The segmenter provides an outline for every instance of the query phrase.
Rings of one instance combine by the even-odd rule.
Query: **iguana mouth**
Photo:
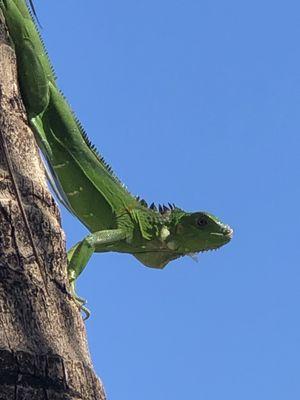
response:
[[[233,235],[233,229],[229,227],[223,230],[225,231],[222,232],[211,232],[210,235],[222,237],[225,237],[231,239]]]

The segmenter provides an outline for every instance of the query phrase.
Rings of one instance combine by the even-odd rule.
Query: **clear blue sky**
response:
[[[133,193],[141,195],[151,202],[173,202],[187,210],[208,210],[236,229],[233,242],[218,251],[200,255],[198,265],[188,257],[172,263],[163,271],[147,269],[130,256],[113,254],[95,254],[78,283],[79,294],[87,299],[92,315],[87,324],[90,348],[97,373],[102,376],[110,400],[228,400],[300,399],[300,310],[300,245],[299,222],[300,186],[299,168],[300,152],[300,1],[177,0],[47,1],[35,0],[45,39],[62,88],[93,141]],[[87,231],[63,210],[63,222],[69,246],[81,238]]]

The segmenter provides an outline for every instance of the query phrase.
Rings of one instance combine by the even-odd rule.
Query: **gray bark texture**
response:
[[[0,400],[105,400],[105,395],[101,382],[94,373],[87,344],[85,327],[78,308],[70,296],[67,275],[67,265],[64,234],[61,228],[58,209],[46,185],[45,176],[33,135],[28,125],[17,82],[16,61],[14,52],[8,41],[3,17],[0,16],[0,227]]]

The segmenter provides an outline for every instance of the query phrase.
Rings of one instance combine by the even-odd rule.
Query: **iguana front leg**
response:
[[[75,289],[75,282],[78,277],[86,266],[90,258],[97,248],[104,246],[108,244],[113,244],[123,240],[126,238],[126,233],[121,229],[116,229],[112,230],[106,230],[98,231],[88,235],[83,240],[79,242],[70,249],[68,253],[68,272],[69,280],[71,287],[71,292],[76,302],[80,307],[86,314],[86,318],[88,318],[90,314],[88,309],[83,306],[85,304],[85,300],[77,296]]]

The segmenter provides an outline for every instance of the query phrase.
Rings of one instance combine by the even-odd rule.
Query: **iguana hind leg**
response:
[[[112,230],[105,230],[92,233],[87,236],[80,242],[79,242],[70,249],[68,253],[68,273],[71,290],[72,295],[75,301],[79,306],[82,311],[86,314],[86,319],[89,317],[90,313],[88,309],[84,306],[85,300],[79,297],[76,293],[75,286],[75,282],[78,277],[82,272],[86,266],[90,258],[95,251],[99,252],[99,248],[103,247],[103,252],[106,244],[113,244],[123,240],[126,238],[126,235],[122,229],[114,229]]]

